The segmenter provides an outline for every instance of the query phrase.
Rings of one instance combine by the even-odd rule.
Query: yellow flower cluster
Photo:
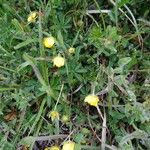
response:
[[[89,105],[97,107],[98,105],[99,100],[98,96],[94,95],[91,94],[91,95],[86,96],[84,100],[84,102],[88,103]],[[44,47],[48,48],[52,48],[54,46],[55,42],[55,38],[52,36],[48,36],[50,37],[46,37],[43,39],[43,43]],[[58,67],[59,68],[65,65],[65,60],[62,56],[58,55],[59,56],[54,57],[52,61],[53,61],[54,66]],[[63,145],[62,150],[74,150],[75,148],[75,143],[71,141],[65,141]],[[31,22],[33,23],[35,22],[37,17],[38,17],[38,13],[36,12],[31,12],[28,17],[27,20],[30,24]],[[56,111],[51,111],[49,115],[49,117],[50,117],[52,121],[57,120],[59,120],[59,113]],[[51,146],[53,147],[48,147],[43,150],[59,150],[61,149],[57,146]],[[66,123],[67,122],[69,121],[69,117],[65,115],[62,118],[62,122]],[[74,47],[70,47],[68,50],[69,53],[71,54],[75,53],[75,49]]]
[[[60,56],[56,56],[55,58],[54,56],[53,62],[54,66],[59,67],[57,68],[64,66],[65,62],[65,59],[64,58]],[[54,37],[50,36],[52,37],[48,37],[44,38],[43,43],[46,48],[52,48],[55,43],[55,41]]]
[[[84,102],[88,103],[89,105],[97,107],[98,105],[99,100],[98,96],[94,95],[88,95],[87,97],[86,95]]]
[[[43,43],[44,47],[48,48],[52,48],[54,46],[55,42],[55,38],[52,36],[48,36],[50,37],[46,37],[43,39]],[[53,58],[53,62],[54,66],[58,67],[59,68],[63,66],[64,66],[65,62],[65,59],[62,57],[58,55],[59,56],[57,56]],[[30,24],[31,22],[34,23],[35,22],[37,17],[38,17],[38,13],[35,11],[31,12],[28,16],[27,20]],[[70,47],[68,50],[69,53],[71,54],[75,53],[75,48],[74,47]]]

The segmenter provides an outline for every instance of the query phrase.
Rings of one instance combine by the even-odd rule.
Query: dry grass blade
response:
[[[135,28],[137,33],[139,33],[139,31],[137,23],[135,18],[133,14],[129,8],[125,5],[124,6],[127,10],[131,16],[133,18],[131,19],[120,7],[119,9],[121,13],[123,13],[132,24]],[[142,47],[143,47],[143,40],[141,35],[138,35],[139,42]],[[116,6],[116,3],[112,0],[110,0],[111,3],[115,6]]]
[[[61,134],[60,134],[58,135],[42,136],[36,137],[35,136],[35,141],[42,141],[53,140],[65,138],[69,135]]]
[[[92,14],[103,13],[107,13],[106,14],[111,12],[111,10],[87,10],[87,12],[85,13]]]

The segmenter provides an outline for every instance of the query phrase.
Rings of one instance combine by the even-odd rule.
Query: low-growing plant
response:
[[[149,126],[150,118],[150,71],[149,50],[150,30],[148,1],[111,0],[107,1],[90,0],[36,0],[6,1],[0,0],[0,87],[0,132],[0,149],[4,150],[27,149],[59,150],[60,149],[64,150],[109,149],[113,150],[150,149],[150,130]]]

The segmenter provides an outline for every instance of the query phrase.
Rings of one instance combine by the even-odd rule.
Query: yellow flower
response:
[[[50,48],[54,45],[55,41],[54,37],[50,36],[52,37],[48,37],[44,38],[43,43],[46,48]]]
[[[37,16],[37,12],[31,12],[28,17],[27,21],[30,23],[33,22],[33,24],[36,20]]]
[[[53,147],[48,147],[43,150],[60,150],[58,146],[51,146]]]
[[[73,54],[75,52],[75,48],[71,47],[68,49],[68,50],[70,54]]]
[[[94,107],[98,106],[99,99],[98,96],[94,95],[88,95],[87,97],[86,95],[84,102],[87,102],[89,105],[94,106],[96,106]]]
[[[53,60],[54,65],[59,68],[60,67],[64,66],[65,60],[64,58],[60,56],[56,56]]]
[[[69,119],[68,115],[63,115],[62,117],[62,121],[63,123],[67,123],[69,120]]]
[[[64,142],[62,150],[74,150],[75,144],[75,143],[71,141],[67,141],[65,142]]]
[[[50,117],[53,122],[55,119],[59,120],[59,113],[56,111],[51,111],[49,115],[49,119]]]

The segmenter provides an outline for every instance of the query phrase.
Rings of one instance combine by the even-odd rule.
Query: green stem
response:
[[[100,13],[100,14],[103,24],[104,31],[106,28],[105,21],[104,20],[103,13]],[[99,5],[96,0],[94,0],[95,3],[100,12],[101,12],[101,10],[99,6]]]
[[[55,105],[54,110],[56,110],[58,104],[61,96],[64,85],[65,84],[62,84],[61,89],[59,95],[57,99],[57,101]]]
[[[40,109],[34,122],[31,128],[29,133],[28,134],[29,136],[31,132],[32,134],[32,132],[35,128],[36,125],[40,119],[42,112],[43,112],[44,106],[46,102],[46,98],[44,98],[41,104]]]
[[[118,1],[116,0],[115,4],[116,2],[115,9],[115,17],[116,27],[118,27]]]
[[[40,53],[40,57],[41,57],[45,58],[46,54],[45,55],[45,50],[43,44],[42,45],[43,40],[42,25],[42,20],[41,15],[39,15],[39,41]],[[48,86],[49,81],[48,78],[48,70],[47,65],[45,61],[42,61],[41,64],[42,75],[44,79]],[[40,14],[40,10],[39,13]]]
[[[43,122],[43,119],[40,120],[36,132],[35,132],[34,137],[37,137],[39,133],[40,130]],[[32,150],[33,148],[35,141],[31,145],[29,150]],[[44,111],[44,116],[46,111]],[[45,109],[46,110],[46,109]]]
[[[55,97],[53,93],[53,91],[50,86],[49,82],[48,69],[47,62],[46,61],[42,61],[41,64],[41,68],[42,74],[44,81],[44,82],[48,88],[46,92],[48,93],[48,96],[52,96],[54,99]],[[39,40],[40,53],[40,57],[41,57],[45,58],[46,56],[44,47],[42,43],[43,43],[43,39],[42,24],[42,20],[41,15],[39,15]],[[41,9],[39,12],[39,14],[41,13]]]

